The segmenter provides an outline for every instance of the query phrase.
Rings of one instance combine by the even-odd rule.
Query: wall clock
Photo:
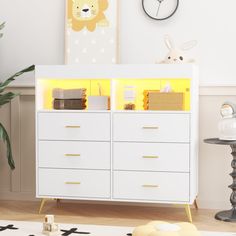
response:
[[[142,0],[142,6],[145,13],[151,18],[155,20],[165,20],[173,16],[176,12],[179,6],[179,0]]]

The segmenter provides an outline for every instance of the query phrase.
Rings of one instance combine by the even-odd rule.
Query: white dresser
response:
[[[97,65],[91,66],[36,66],[36,159],[36,176],[37,182],[36,197],[44,199],[66,199],[115,201],[155,203],[183,204],[188,206],[192,204],[198,195],[198,75],[196,66],[192,65],[115,65],[111,66]],[[110,96],[111,110],[52,110],[52,88],[64,88],[87,87],[87,95],[97,95],[96,88],[96,83],[100,83],[106,95]],[[171,84],[175,91],[183,92],[185,96],[183,111],[156,111],[144,110],[142,106],[143,96],[143,89],[161,89],[167,84]],[[124,102],[122,88],[129,84],[137,86],[137,109],[133,111],[122,110]]]

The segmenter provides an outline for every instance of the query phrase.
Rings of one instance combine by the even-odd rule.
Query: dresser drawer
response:
[[[137,172],[119,171],[115,171],[113,180],[114,184],[113,189],[113,198],[118,199],[128,199],[139,200],[156,201],[175,202],[184,201],[189,201],[189,174],[185,173],[181,173],[147,172]]]
[[[115,170],[133,170],[152,171],[189,172],[189,144],[185,144],[181,143],[178,144],[174,143],[127,143],[123,142],[119,143],[117,142],[113,144],[113,165]]]
[[[47,169],[39,169],[39,184],[38,188],[39,196],[50,196],[57,197],[55,196],[65,197],[88,198],[110,198],[110,171],[106,171],[92,170],[93,171],[83,170]]]
[[[116,113],[114,116],[113,128],[114,127],[113,137],[115,141],[124,141],[162,142],[190,142],[190,133],[189,129],[190,123],[190,115],[188,114],[136,114],[132,114]]]
[[[38,133],[39,139],[44,140],[82,140],[95,141],[93,140],[102,141],[110,141],[110,114],[88,113],[38,113]]]
[[[110,169],[110,142],[90,142],[68,141],[39,141],[38,146],[38,151],[39,157],[38,159],[39,167],[58,168],[69,168],[90,169]]]

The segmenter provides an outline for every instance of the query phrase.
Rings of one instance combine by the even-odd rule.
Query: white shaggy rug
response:
[[[88,235],[91,236],[130,236],[134,228],[132,227],[127,227],[105,226],[93,225],[73,224],[59,224],[61,231],[61,235],[64,236]],[[34,222],[11,221],[0,221],[0,236],[42,236],[42,223]],[[201,236],[236,236],[236,231],[235,233],[205,232],[201,232]]]

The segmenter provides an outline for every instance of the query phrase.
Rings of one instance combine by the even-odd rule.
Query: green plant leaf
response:
[[[0,23],[0,30],[1,30],[5,27],[5,23],[4,21],[1,25]]]
[[[27,72],[33,71],[35,69],[35,65],[31,65],[31,66],[25,69],[18,72],[6,80],[4,82],[0,83],[0,93],[2,93],[9,84],[17,78],[15,77],[17,77]]]
[[[34,65],[31,66],[18,72],[3,82],[0,83],[0,107],[5,104],[9,102],[15,97],[19,95],[20,94],[9,92],[3,94],[4,91],[9,84],[16,79],[16,78],[24,73],[32,71],[36,68],[35,67]],[[14,160],[12,155],[12,151],[11,146],[10,139],[4,126],[0,123],[0,140],[3,140],[4,143],[6,143],[7,149],[7,155],[8,163],[10,167],[12,170],[15,169],[15,165]],[[0,28],[1,30],[4,26],[4,24],[2,24],[1,23]]]
[[[7,150],[7,157],[8,163],[10,167],[12,170],[15,169],[15,164],[13,159],[11,146],[10,139],[6,130],[2,124],[0,122],[0,140],[1,140],[6,144]]]
[[[0,107],[5,104],[9,103],[12,99],[19,95],[17,92],[17,94],[10,92],[4,94],[0,94]]]
[[[0,25],[0,30],[2,30],[5,26],[5,22],[1,24]],[[0,38],[2,38],[3,37],[3,33],[0,33]]]
[[[18,77],[24,73],[32,71],[36,68],[35,67],[34,65],[31,66],[18,72],[3,82],[0,83],[0,107],[5,104],[8,103],[14,98],[19,95],[11,92],[9,92],[2,94],[8,85]],[[4,126],[0,123],[0,140],[3,140],[4,143],[6,143],[7,149],[7,155],[8,163],[10,167],[12,170],[15,169],[15,165],[14,160],[12,155],[12,151],[11,146],[10,139]],[[2,24],[1,23],[0,28],[1,30],[4,26],[4,24]]]

